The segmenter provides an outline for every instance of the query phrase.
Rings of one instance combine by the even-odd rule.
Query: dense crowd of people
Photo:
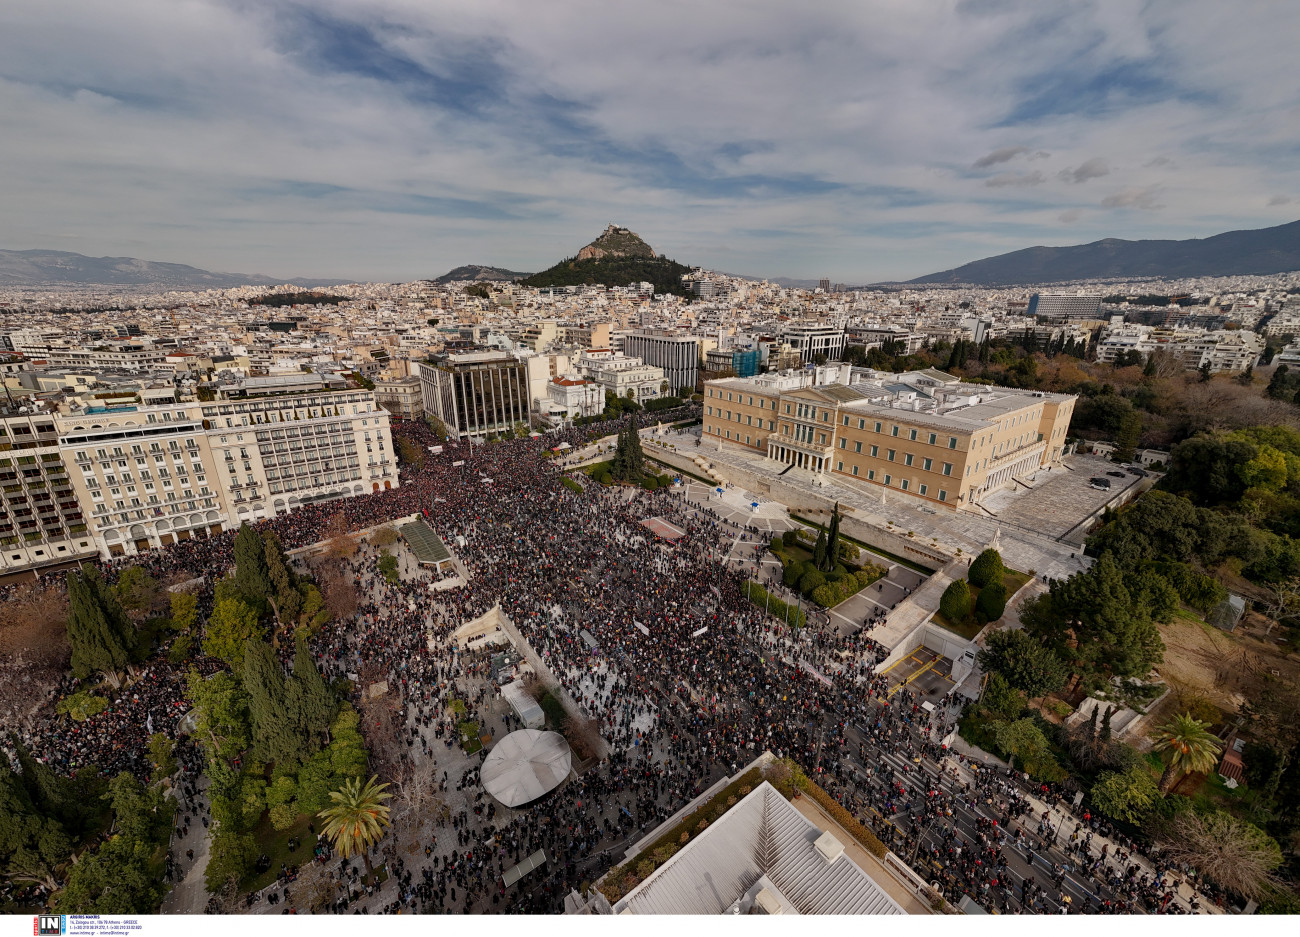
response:
[[[352,531],[420,512],[456,551],[468,580],[437,591],[420,575],[391,582],[376,572],[374,549],[365,546],[346,563],[362,598],[354,616],[324,626],[311,647],[326,677],[350,677],[359,687],[384,680],[390,689],[388,715],[369,716],[361,728],[373,745],[386,738],[390,763],[446,765],[437,782],[450,805],[413,855],[387,851],[391,883],[378,907],[358,878],[360,859],[329,863],[334,897],[320,910],[347,913],[410,909],[425,912],[555,912],[579,882],[593,880],[622,858],[622,850],[713,782],[738,771],[765,750],[793,759],[901,854],[934,865],[939,886],[954,900],[964,892],[990,909],[1034,911],[1174,910],[1168,875],[1147,876],[1082,837],[1073,879],[1090,882],[1096,901],[1074,903],[1053,879],[1055,867],[1016,882],[1004,871],[1006,850],[1042,848],[1025,796],[986,770],[967,783],[950,776],[952,757],[939,743],[950,713],[922,709],[908,689],[891,696],[890,680],[874,671],[887,652],[868,635],[884,611],[869,615],[865,628],[846,634],[823,623],[790,629],[744,597],[745,574],[719,561],[718,541],[729,537],[756,560],[765,549],[756,529],[735,526],[675,489],[651,491],[583,482],[579,493],[561,485],[545,450],[616,430],[617,423],[570,428],[539,437],[482,445],[441,443],[424,424],[394,420],[394,430],[419,450],[444,444],[444,453],[402,466],[399,488],[304,508],[264,522],[289,550],[319,541],[341,515]],[[528,809],[501,810],[477,788],[476,760],[457,759],[463,721],[506,731],[520,723],[500,702],[487,654],[457,648],[448,640],[453,629],[498,605],[557,679],[570,701],[596,722],[607,747],[575,779]],[[182,667],[157,656],[115,697],[109,711],[77,724],[48,715],[19,733],[24,744],[62,773],[88,766],[146,774],[149,732],[177,735],[184,708]],[[227,570],[233,562],[233,531],[102,564],[106,577],[133,563],[161,579],[205,575]],[[260,899],[277,910],[299,910],[302,889],[283,881]],[[502,872],[540,849],[548,865],[508,889]],[[660,538],[642,524],[663,517],[683,533],[673,541]],[[192,789],[202,765],[189,758],[181,783]],[[916,771],[885,771],[890,756]]]

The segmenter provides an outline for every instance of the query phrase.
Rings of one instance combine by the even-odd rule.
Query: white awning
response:
[[[481,780],[485,790],[505,806],[516,807],[536,800],[558,787],[570,774],[572,758],[568,744],[560,734],[533,729],[523,729],[510,733],[501,739],[486,758],[480,771]]]

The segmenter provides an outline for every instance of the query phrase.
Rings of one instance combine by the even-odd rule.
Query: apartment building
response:
[[[417,376],[404,377],[380,378],[375,381],[375,398],[377,403],[401,419],[417,419],[423,415],[423,401],[420,382]]]
[[[49,348],[45,356],[48,366],[116,370],[135,372],[147,372],[172,367],[167,364],[168,353],[175,350],[132,344],[114,344],[89,348]]]
[[[869,484],[954,510],[977,504],[986,493],[1010,484],[1016,477],[1061,461],[1075,400],[1073,396],[960,383],[959,379],[934,369],[897,375],[843,368],[815,372],[706,382],[703,437],[766,453],[776,474],[789,466]]]
[[[0,407],[0,570],[11,572],[95,557],[97,552],[73,484],[60,453],[54,415],[50,412],[24,407]]]
[[[206,537],[238,524],[289,512],[301,506],[395,487],[398,483],[387,412],[378,406],[370,391],[349,390],[270,394],[164,406],[109,409],[72,403],[57,419],[59,452],[65,462],[76,467],[70,477],[93,536],[92,546],[101,556],[130,555],[180,540]]]
[[[610,343],[611,322],[598,322],[585,325],[561,326],[561,339],[567,344],[577,345],[585,349],[600,348],[608,348]]]
[[[1167,351],[1181,358],[1186,369],[1196,370],[1206,366],[1213,372],[1240,372],[1258,363],[1264,349],[1264,338],[1257,333],[1241,330],[1170,329],[1123,322],[1104,328],[1097,349],[1097,360],[1111,364],[1122,354],[1137,352],[1144,359],[1157,350]]]

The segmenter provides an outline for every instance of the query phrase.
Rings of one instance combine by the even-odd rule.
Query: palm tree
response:
[[[368,876],[373,872],[368,853],[370,847],[382,838],[384,829],[390,825],[389,808],[382,803],[393,795],[383,791],[390,785],[377,783],[377,777],[373,776],[363,787],[359,777],[346,779],[341,789],[329,793],[332,805],[319,812],[318,816],[326,822],[323,830],[343,857],[347,858],[358,852],[362,854]]]
[[[1169,751],[1172,756],[1159,781],[1159,789],[1166,794],[1173,786],[1174,781],[1186,773],[1207,772],[1214,768],[1217,763],[1221,744],[1217,738],[1209,732],[1206,724],[1185,713],[1155,730],[1153,749],[1157,751]]]

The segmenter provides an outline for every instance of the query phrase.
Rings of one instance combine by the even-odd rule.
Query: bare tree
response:
[[[1188,864],[1219,885],[1245,898],[1259,900],[1282,885],[1275,871],[1283,862],[1279,845],[1260,829],[1223,811],[1219,811],[1203,816],[1189,810],[1175,819],[1161,840],[1162,850],[1174,865]]]
[[[409,818],[408,823],[418,830],[435,813],[440,801],[439,769],[432,757],[424,756],[417,761],[412,756],[402,757],[399,769],[393,775],[400,812]]]
[[[326,607],[335,621],[345,621],[354,615],[358,606],[359,595],[355,578],[341,560],[331,560],[322,564],[317,575],[319,587]]]
[[[1294,618],[1300,613],[1300,577],[1292,577],[1275,584],[1260,584],[1259,588],[1264,596],[1264,602],[1270,622],[1266,634],[1270,632],[1274,624]]]
[[[326,555],[338,559],[349,558],[357,552],[357,542],[350,534],[346,518],[342,512],[336,512],[331,518],[322,534],[322,540],[326,542]]]

